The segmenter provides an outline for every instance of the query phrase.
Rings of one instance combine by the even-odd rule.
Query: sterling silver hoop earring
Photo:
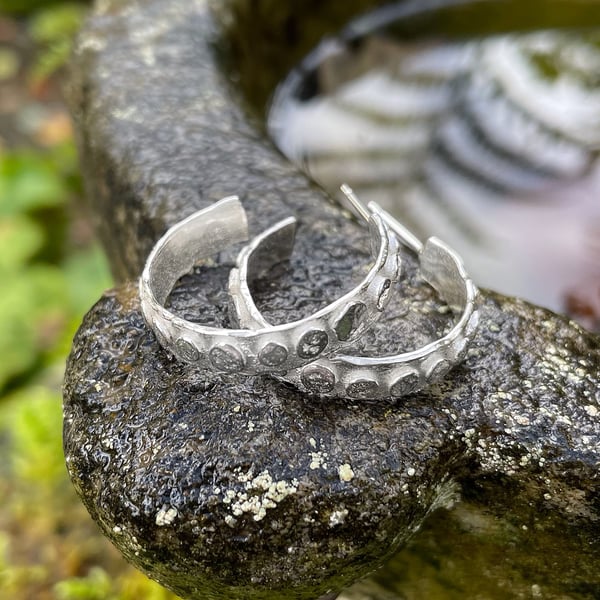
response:
[[[383,219],[375,210],[369,218],[373,263],[367,274],[357,286],[334,302],[306,318],[289,323],[272,326],[264,320],[260,326],[250,329],[226,329],[202,325],[186,320],[165,307],[165,303],[175,284],[200,258],[212,255],[231,244],[246,240],[248,236],[246,216],[238,197],[231,196],[195,213],[169,229],[157,243],[148,257],[139,285],[142,312],[147,323],[155,333],[160,344],[179,359],[217,372],[250,374],[287,371],[304,365],[338,350],[376,320],[387,304],[390,286],[401,275],[397,239]],[[244,273],[260,274],[262,270],[289,258],[293,247],[297,220],[291,217],[276,224],[252,242],[244,254]],[[237,270],[233,268],[232,277],[234,292]]]
[[[466,272],[461,259],[455,252],[437,238],[431,237],[423,244],[393,217],[374,203],[364,206],[347,186],[342,186],[342,190],[351,204],[362,218],[370,220],[374,214],[380,215],[394,233],[398,240],[417,254],[421,273],[426,282],[431,285],[457,316],[456,322],[450,331],[441,338],[413,351],[379,357],[346,355],[342,353],[319,359],[301,368],[293,369],[284,374],[276,374],[277,378],[293,384],[301,390],[327,397],[347,397],[361,399],[393,398],[412,393],[442,378],[455,365],[463,359],[468,345],[477,328],[479,317],[475,304],[478,290]],[[239,325],[254,329],[265,327],[265,321],[252,299],[246,280],[248,263],[253,253],[246,248],[239,257],[239,268],[231,275],[237,279],[231,287]]]

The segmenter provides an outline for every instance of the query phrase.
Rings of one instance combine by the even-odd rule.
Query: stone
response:
[[[310,364],[302,369],[301,378],[302,383],[309,391],[322,394],[326,394],[332,391],[335,386],[335,374],[329,369],[321,365],[316,365]]]
[[[201,0],[146,1],[108,0],[98,4],[76,47],[69,98],[79,138],[87,189],[119,286],[105,294],[86,316],[76,336],[66,369],[64,391],[64,448],[70,477],[94,520],[130,562],[185,599],[245,599],[386,598],[459,599],[528,597],[593,599],[600,588],[600,374],[600,341],[565,318],[517,300],[482,291],[480,325],[466,350],[464,362],[427,390],[388,402],[341,399],[320,400],[270,378],[212,374],[178,361],[162,348],[142,318],[135,281],[152,246],[169,225],[220,198],[238,192],[247,210],[252,235],[293,213],[300,223],[293,259],[253,290],[258,306],[270,323],[280,323],[305,317],[337,298],[369,257],[367,232],[348,218],[270,145],[247,112],[253,58],[263,60],[268,43],[285,41],[282,30],[298,32],[292,47],[271,48],[275,76],[322,34],[348,20],[350,7],[325,0],[316,12],[300,3],[221,1],[212,10]],[[406,253],[402,296],[391,294],[389,309],[353,349],[384,354],[414,348],[441,335],[450,323],[433,291],[417,279],[415,258]],[[173,310],[197,322],[226,327],[232,322],[228,313],[227,278],[239,248],[232,248],[183,277],[170,299]],[[354,2],[356,12],[374,3]],[[299,26],[310,16],[311,28]]]
[[[366,306],[363,303],[357,302],[352,304],[351,304],[338,321],[335,328],[337,336],[340,341],[347,341],[354,335],[366,310]]]
[[[414,391],[420,383],[420,378],[417,372],[407,372],[400,377],[391,385],[390,390],[391,395],[395,397],[401,397]]]
[[[240,351],[233,346],[228,344],[223,344],[225,345],[213,347],[209,352],[209,358],[212,365],[217,371],[229,373],[236,373],[243,369],[244,365],[244,359]]]
[[[367,379],[360,379],[355,381],[354,381],[347,385],[346,390],[347,395],[351,398],[363,398],[367,399],[373,397],[377,392],[378,385],[376,381]]]
[[[325,331],[317,329],[312,329],[305,333],[299,340],[297,350],[298,356],[305,358],[315,359],[321,354],[328,344],[328,336]]]
[[[182,359],[188,362],[195,362],[199,360],[200,354],[198,350],[193,343],[183,338],[177,340],[175,345],[177,353],[181,356]]]
[[[285,346],[270,341],[259,353],[259,361],[264,365],[270,367],[276,367],[282,365],[288,359],[288,352]]]

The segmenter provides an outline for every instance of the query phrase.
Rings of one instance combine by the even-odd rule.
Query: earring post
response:
[[[348,184],[345,183],[340,186],[340,189],[350,204],[358,214],[365,222],[369,221],[371,214],[369,210],[365,205],[356,195],[352,189]]]
[[[367,206],[360,200],[349,185],[344,183],[339,187],[352,207],[361,218],[368,222],[372,213],[378,213],[384,220],[402,244],[418,254],[423,250],[423,244],[419,239],[395,218],[376,203],[371,201]]]
[[[394,233],[399,241],[405,246],[413,250],[416,254],[420,254],[423,249],[423,243],[409,230],[390,214],[374,202],[370,202],[368,206],[373,210],[376,210]]]

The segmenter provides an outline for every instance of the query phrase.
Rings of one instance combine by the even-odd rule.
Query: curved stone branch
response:
[[[465,362],[439,385],[395,403],[318,401],[266,377],[218,377],[184,366],[162,351],[141,317],[136,286],[132,281],[106,293],[86,317],[76,337],[65,377],[65,454],[76,489],[100,527],[131,562],[185,598],[315,598],[346,587],[382,565],[420,529],[412,544],[366,585],[371,598],[405,594],[419,569],[431,577],[454,578],[463,598],[476,597],[477,585],[443,563],[463,560],[478,547],[477,561],[488,569],[488,590],[510,578],[531,591],[527,570],[545,582],[550,597],[592,598],[599,585],[600,349],[598,339],[567,320],[523,302],[488,293],[482,295],[482,325]],[[336,298],[368,254],[367,236],[273,148],[244,110],[214,51],[219,30],[204,1],[101,2],[82,34],[75,57],[70,95],[89,195],[115,273],[122,282],[137,276],[154,242],[166,228],[193,211],[227,195],[239,194],[248,212],[252,234],[293,213],[301,222],[294,257],[275,285],[258,285],[255,297],[272,321],[293,320]],[[383,353],[416,346],[441,334],[449,320],[432,291],[415,276],[414,261],[407,257],[408,275],[387,316],[365,342]],[[236,252],[233,248],[186,278],[171,299],[174,308],[202,321],[228,325],[226,278]],[[425,569],[424,548],[439,561],[438,570]],[[566,558],[549,562],[549,554],[563,548]],[[343,593],[346,598],[365,597],[355,588]],[[476,533],[485,529],[490,534],[483,542]]]

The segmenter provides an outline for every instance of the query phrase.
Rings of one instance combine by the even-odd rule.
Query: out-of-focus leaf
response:
[[[51,6],[38,11],[31,18],[28,29],[31,36],[37,43],[47,43],[72,37],[76,34],[80,27],[86,8],[80,4],[72,2],[63,2],[55,6]]]
[[[72,578],[60,582],[54,587],[55,595],[58,600],[118,600],[111,592],[112,586],[110,576],[102,569],[97,567],[90,570],[91,571],[86,578]]]
[[[10,537],[0,530],[0,590],[3,594],[3,598],[19,599],[23,581],[34,583],[44,580],[47,574],[45,568],[40,565],[28,566],[20,566],[12,565],[10,560],[11,550]]]
[[[81,24],[86,9],[78,3],[63,3],[37,12],[31,19],[29,26],[29,32],[31,36],[43,49],[32,68],[31,75],[34,81],[40,81],[46,79],[61,67],[65,65],[69,56],[74,38]]]
[[[43,155],[28,151],[24,151],[0,156],[0,216],[14,214],[38,208],[60,205],[65,202],[68,195],[68,190],[63,179],[53,163]]]
[[[68,295],[64,276],[57,267],[45,265],[36,265],[5,277],[3,292],[0,296],[0,363],[0,390],[11,378],[24,372],[33,366],[42,353],[50,348],[59,338],[66,319],[66,308],[68,304]]]
[[[112,279],[105,254],[97,244],[87,249],[70,255],[63,264],[63,270],[67,281],[71,309],[77,316],[82,316],[100,296],[103,292],[112,286]]]
[[[11,467],[19,480],[45,487],[50,491],[56,482],[64,479],[65,468],[62,453],[62,407],[60,394],[42,386],[33,386],[22,389],[8,397],[3,403],[0,418],[0,426],[8,432],[11,442]]]
[[[37,83],[42,82],[48,78],[59,69],[66,64],[71,52],[72,44],[71,40],[67,39],[61,39],[50,44],[38,58],[36,62],[31,68],[30,75],[33,83]]]
[[[0,13],[13,13],[23,15],[25,15],[42,8],[46,9],[52,6],[61,4],[63,0],[0,0]],[[86,4],[87,0],[82,0],[82,4]]]
[[[81,323],[83,316],[101,296],[103,292],[112,286],[112,280],[105,255],[99,245],[95,245],[89,248],[70,255],[61,267],[66,279],[67,290],[69,297],[69,320],[63,328],[62,336],[49,355],[49,360],[62,360],[69,354],[74,336]]]
[[[37,252],[42,245],[44,240],[44,234],[40,225],[36,223],[28,217],[19,215],[3,218],[0,222],[0,274],[5,278],[8,271],[13,272],[23,267],[32,256]]]
[[[138,600],[143,598],[145,600],[177,600],[178,598],[174,594],[150,579],[140,572],[131,570],[126,577],[119,578],[118,587],[120,591],[118,595],[118,600]]]
[[[10,48],[0,48],[0,80],[8,80],[16,76],[21,65],[20,57],[17,52]]]

